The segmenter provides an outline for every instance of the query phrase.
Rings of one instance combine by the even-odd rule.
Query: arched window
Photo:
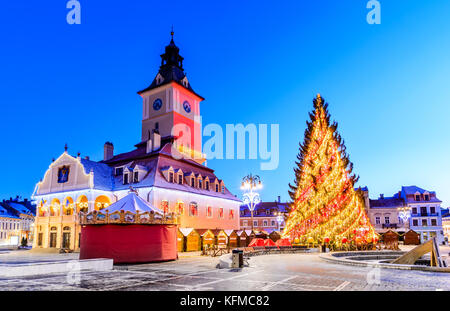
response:
[[[66,215],[73,215],[73,211],[74,207],[73,199],[70,197],[68,197],[64,199],[63,204],[63,214]]]
[[[69,231],[72,229],[68,226],[65,226],[63,229],[63,231]]]
[[[60,203],[59,199],[56,198],[51,201],[50,210],[50,216],[59,216],[60,207]]]
[[[107,196],[103,195],[99,196],[98,196],[95,201],[95,210],[99,211],[109,206],[111,202],[110,203],[110,199]]]
[[[81,212],[86,213],[88,212],[88,199],[85,195],[81,195],[77,200],[76,208],[77,206],[77,212]]]

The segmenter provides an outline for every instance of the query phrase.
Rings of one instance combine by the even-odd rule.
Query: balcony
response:
[[[398,228],[398,224],[396,223],[392,223],[394,224],[382,224],[382,228],[385,229],[396,229]]]

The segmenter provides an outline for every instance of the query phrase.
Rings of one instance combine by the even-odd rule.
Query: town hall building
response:
[[[64,152],[50,164],[42,179],[36,186],[32,197],[37,207],[33,248],[62,248],[76,250],[80,247],[80,212],[100,211],[127,195],[131,189],[148,202],[165,213],[176,213],[180,228],[239,230],[239,208],[242,202],[227,189],[225,182],[216,176],[213,169],[206,167],[202,146],[200,115],[200,104],[204,99],[194,91],[184,72],[183,65],[183,58],[174,42],[173,37],[161,57],[161,65],[157,74],[150,86],[138,92],[143,101],[143,112],[141,138],[131,151],[115,155],[113,143],[107,141],[104,146],[104,158],[100,161],[93,161],[86,157],[70,155],[66,147]]]

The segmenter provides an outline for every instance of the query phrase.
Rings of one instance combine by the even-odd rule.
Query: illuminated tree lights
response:
[[[328,105],[319,94],[313,101],[314,111],[309,114],[310,118],[307,122],[304,143],[300,145],[296,163],[294,185],[289,184],[292,201],[283,236],[300,243],[331,243],[337,246],[341,246],[347,243],[365,244],[375,242],[377,236],[366,214],[361,189],[355,190],[354,186],[358,179],[352,172],[353,166],[348,157],[344,143],[337,130],[337,122],[330,123],[330,116],[327,110]]]

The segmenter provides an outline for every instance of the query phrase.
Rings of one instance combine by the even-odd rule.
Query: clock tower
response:
[[[200,113],[200,102],[205,99],[196,93],[195,93],[184,72],[183,65],[184,58],[179,54],[179,49],[174,43],[172,30],[170,43],[165,48],[165,53],[161,55],[161,65],[157,74],[150,86],[145,89],[138,92],[143,100],[142,137],[141,141],[145,141],[151,139],[153,133],[159,133],[162,138],[174,137],[175,141],[174,146],[181,152],[188,157],[192,158],[198,162],[203,163],[205,159],[202,153],[202,133]]]

